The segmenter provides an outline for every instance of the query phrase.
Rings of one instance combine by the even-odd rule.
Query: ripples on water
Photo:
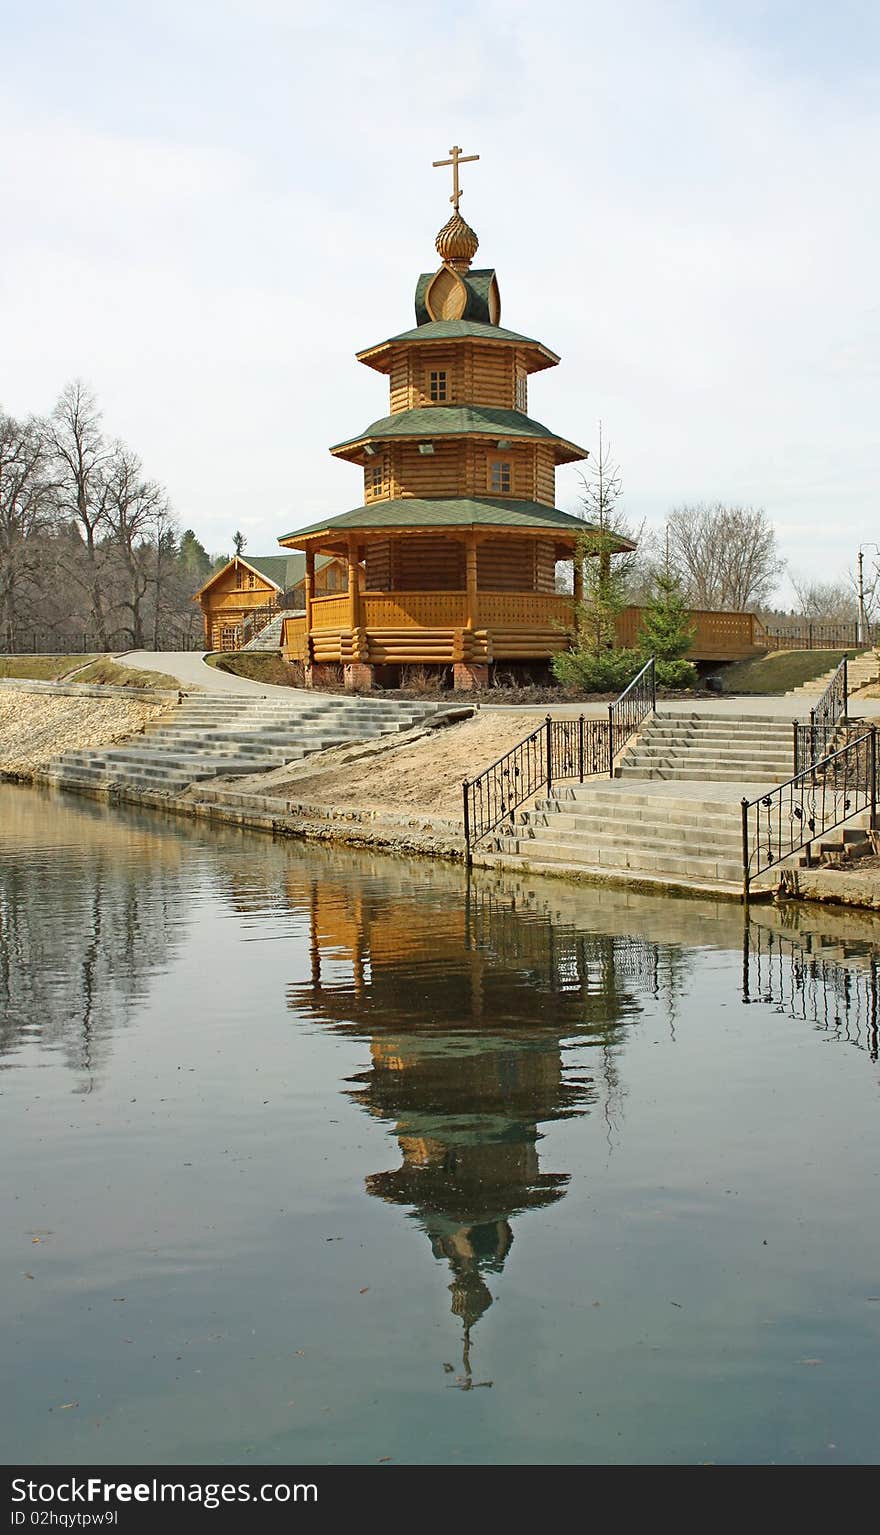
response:
[[[352,855],[106,809],[83,801],[0,787],[0,1029],[4,1328],[14,1379],[0,1409],[9,1461],[336,1462],[873,1461],[872,1410],[880,1328],[880,1247],[877,1230],[877,919],[798,908],[756,908],[749,924],[738,907],[487,875],[472,879],[440,865]]]

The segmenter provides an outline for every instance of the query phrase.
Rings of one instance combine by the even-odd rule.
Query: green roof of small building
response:
[[[305,575],[305,555],[301,553],[293,553],[285,555],[252,556],[248,553],[242,553],[240,559],[283,591],[290,590],[304,581]],[[316,561],[316,569],[321,568],[333,557],[320,555]]]
[[[490,526],[531,528],[580,533],[590,530],[590,525],[569,513],[534,501],[480,498],[394,498],[362,506],[283,536],[281,540],[310,536],[324,531],[362,528],[451,527]],[[621,540],[621,547],[631,547],[627,540]]]
[[[501,440],[513,438],[546,439],[569,442],[520,411],[473,405],[434,405],[401,411],[374,422],[356,437],[334,445],[331,453],[350,447],[365,439],[409,437],[428,438],[449,435],[483,434]],[[570,444],[582,457],[587,457],[587,451]]]
[[[361,350],[367,352],[393,342],[447,340],[470,338],[510,342],[539,347],[558,359],[557,355],[539,341],[490,323],[462,319],[430,321]]]

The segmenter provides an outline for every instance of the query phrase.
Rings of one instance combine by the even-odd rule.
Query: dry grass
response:
[[[752,694],[781,695],[805,682],[810,681],[837,666],[844,654],[854,654],[841,650],[800,650],[773,652],[759,659],[732,663],[719,672],[725,694]]]
[[[303,687],[305,682],[303,663],[285,663],[279,653],[261,652],[237,652],[225,653],[220,652],[209,654],[206,658],[207,664],[222,672],[266,684],[296,687]]]
[[[0,677],[50,681],[56,680],[77,667],[88,664],[91,659],[89,655],[39,655],[5,656],[0,657]]]
[[[79,672],[73,680],[77,683],[100,684],[142,689],[152,688],[179,691],[181,685],[177,679],[165,673],[145,670],[125,666],[105,658],[101,658]]]

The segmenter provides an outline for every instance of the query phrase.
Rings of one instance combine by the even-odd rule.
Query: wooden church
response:
[[[485,686],[496,663],[509,670],[545,662],[568,644],[573,599],[555,589],[558,562],[572,562],[575,599],[581,583],[575,546],[586,524],[555,506],[555,466],[585,460],[587,451],[529,415],[530,377],[558,363],[560,357],[540,341],[502,327],[499,285],[494,270],[473,268],[479,239],[460,214],[459,164],[468,159],[456,145],[441,165],[453,167],[452,216],[435,238],[440,267],[418,277],[414,327],[356,353],[359,361],[389,379],[389,413],[330,450],[336,457],[358,466],[364,475],[362,505],[280,537],[282,547],[305,553],[304,612],[284,619],[284,655],[305,664],[308,681],[318,686],[342,666],[347,686],[396,685],[402,666],[452,669],[456,687]],[[319,557],[344,560],[348,577],[342,594],[318,595],[315,582]]]

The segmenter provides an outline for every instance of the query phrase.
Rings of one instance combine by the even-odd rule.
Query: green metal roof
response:
[[[305,554],[299,553],[265,556],[253,556],[244,552],[240,557],[243,562],[252,567],[282,591],[289,590],[301,583],[305,577]],[[322,568],[333,556],[319,556],[316,562],[316,569]]]
[[[353,445],[367,438],[390,438],[407,437],[432,438],[440,436],[479,433],[499,439],[522,438],[568,441],[519,411],[473,405],[435,405],[402,411],[376,421],[355,437],[335,445],[330,451],[335,452]],[[586,450],[576,449],[584,457],[588,456]]]
[[[465,288],[467,297],[466,306],[461,318],[479,323],[493,324],[490,318],[490,292],[495,273],[494,269],[470,269],[465,272],[458,272],[457,276]],[[415,298],[415,310],[417,325],[421,327],[433,323],[425,303],[427,289],[438,274],[437,270],[421,274],[418,280]]]
[[[558,359],[557,355],[542,343],[534,339],[489,323],[464,320],[445,320],[428,322],[363,349],[357,356],[393,342],[447,340],[470,338],[510,342],[539,347]]]
[[[282,536],[282,540],[309,536],[327,530],[357,528],[455,527],[484,526],[515,527],[556,530],[580,533],[591,530],[588,523],[562,510],[532,501],[479,498],[399,498],[381,501],[357,508]]]

